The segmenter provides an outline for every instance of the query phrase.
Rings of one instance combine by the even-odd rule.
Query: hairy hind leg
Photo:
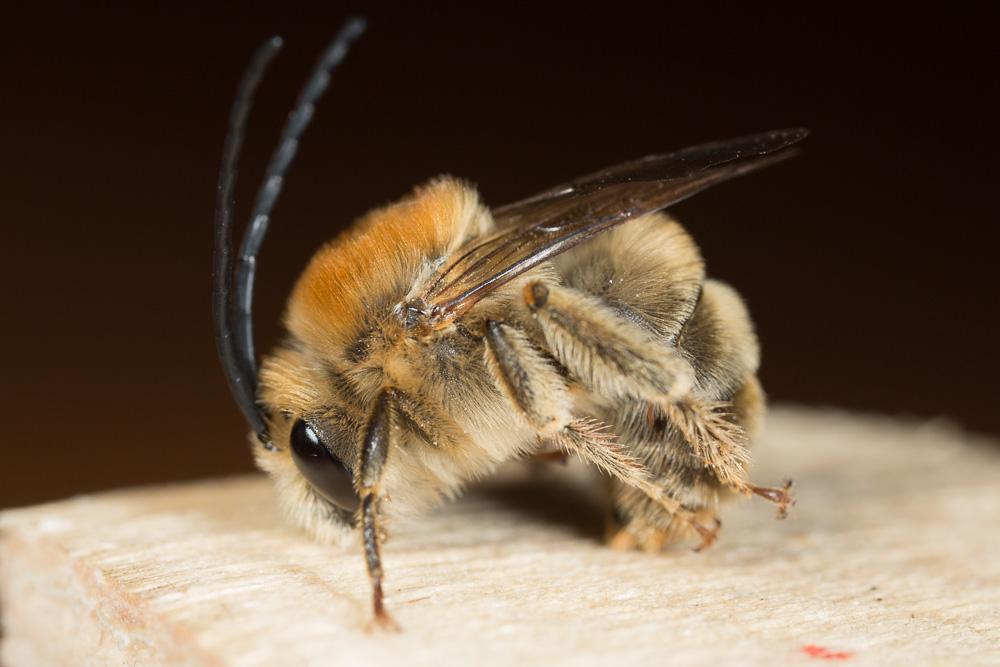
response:
[[[500,390],[515,408],[537,432],[541,441],[554,444],[566,452],[578,455],[646,498],[663,512],[693,526],[694,530],[706,534],[710,531],[697,523],[695,515],[653,482],[643,464],[618,442],[604,424],[592,419],[573,417],[571,410],[571,398],[564,380],[550,362],[533,346],[524,332],[509,324],[491,320],[486,322],[485,348],[486,364]]]
[[[737,424],[739,429],[738,435],[747,448],[760,429],[765,410],[764,395],[756,376],[759,359],[759,347],[744,302],[732,288],[715,280],[706,280],[697,306],[675,341],[678,350],[695,368],[697,390],[716,402],[720,419],[716,422],[724,435],[728,424]],[[790,483],[780,488],[756,486],[743,477],[732,480],[722,480],[733,490],[746,495],[757,495],[778,505],[778,518],[783,518],[794,500],[789,490]],[[699,427],[679,419],[677,424],[696,431]]]
[[[621,317],[596,298],[567,287],[538,282],[528,283],[524,291],[525,302],[534,316],[550,349],[559,362],[598,395],[644,406],[650,426],[659,418],[668,420],[699,461],[713,472],[721,484],[739,492],[759,495],[778,504],[782,511],[792,502],[786,491],[756,487],[745,480],[749,458],[746,433],[733,415],[731,402],[709,398],[696,386],[698,371],[679,349],[654,339],[635,323]]]
[[[748,436],[752,438],[756,436],[762,428],[765,410],[765,400],[763,391],[758,379],[753,375],[732,398],[733,412],[735,418],[739,420]],[[792,481],[788,478],[780,488],[763,487],[748,484],[750,493],[761,496],[776,504],[778,511],[778,518],[785,518],[788,510],[796,502],[791,492]]]

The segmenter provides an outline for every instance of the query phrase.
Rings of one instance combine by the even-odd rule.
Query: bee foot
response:
[[[795,503],[795,499],[790,490],[792,486],[792,480],[786,480],[782,488],[777,488],[761,487],[750,485],[747,487],[750,492],[763,498],[777,505],[777,518],[782,519],[786,518],[788,511]]]
[[[690,520],[691,527],[697,532],[701,539],[701,543],[696,547],[692,548],[694,552],[700,552],[712,546],[717,539],[719,530],[721,527],[721,521],[717,518],[713,519],[714,526],[709,528],[695,520]]]
[[[670,535],[669,531],[659,530],[654,530],[642,541],[641,548],[646,553],[661,553],[668,542]]]
[[[391,615],[384,609],[379,609],[374,615],[365,628],[366,632],[371,633],[375,631],[388,632],[392,632],[396,633],[401,632],[401,628]]]
[[[620,551],[629,551],[635,549],[639,544],[638,539],[634,533],[623,527],[618,530],[615,534],[608,539],[607,543],[610,548]]]

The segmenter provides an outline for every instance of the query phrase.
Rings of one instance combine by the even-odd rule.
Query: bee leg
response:
[[[651,429],[659,417],[669,419],[691,444],[698,456],[719,473],[723,483],[740,481],[749,456],[744,445],[746,438],[744,431],[730,416],[727,403],[703,400],[693,392],[694,370],[675,348],[653,339],[642,328],[620,316],[598,300],[571,288],[534,282],[525,287],[524,298],[556,359],[598,395],[632,401],[638,398],[647,403],[646,418]]]
[[[694,514],[688,510],[678,501],[671,497],[659,486],[653,482],[648,471],[641,461],[629,454],[616,440],[615,436],[607,430],[607,426],[593,418],[574,419],[562,429],[551,436],[552,441],[569,453],[575,454],[621,482],[640,491],[673,516],[692,523],[693,528],[696,522]]]
[[[779,519],[786,518],[788,509],[796,503],[788,480],[782,488],[762,487],[751,484],[745,478],[749,455],[746,445],[747,438],[745,430],[732,418],[730,403],[700,401],[691,396],[677,402],[659,404],[651,408],[661,410],[703,463],[711,469],[722,484],[739,493],[759,496],[777,505]]]
[[[703,527],[698,524],[693,513],[655,484],[643,463],[625,451],[605,425],[596,420],[575,418],[570,414],[571,399],[564,380],[552,366],[534,347],[523,332],[508,324],[490,320],[486,322],[485,349],[486,363],[498,387],[516,409],[538,433],[540,441],[552,442],[567,453],[575,454],[631,487],[638,489],[670,514],[688,522],[701,534]]]
[[[748,492],[748,486],[745,480],[745,471],[750,459],[746,432],[731,416],[729,404],[723,402],[705,401],[690,395],[674,402],[662,401],[650,404],[649,408],[655,416],[664,416],[688,444],[696,456],[713,471],[721,483],[740,492]]]
[[[606,541],[608,546],[613,549],[620,551],[629,551],[637,549],[640,544],[639,539],[635,532],[624,526],[620,526],[613,532],[610,531]]]
[[[600,396],[623,398],[647,397],[672,401],[689,394],[693,385],[693,368],[676,350],[654,339],[636,324],[623,318],[598,299],[568,287],[532,282],[523,291],[524,301],[542,331],[549,349],[559,362],[590,389]]]
[[[381,627],[392,630],[399,630],[398,626],[386,610],[384,604],[382,584],[383,574],[380,551],[381,534],[379,524],[380,489],[379,485],[390,445],[392,411],[390,403],[392,399],[391,390],[385,390],[377,398],[367,426],[360,455],[358,490],[361,501],[358,520],[361,532],[367,568],[372,585],[374,620]]]
[[[791,492],[792,484],[792,480],[786,480],[781,488],[766,487],[762,487],[754,485],[746,485],[749,492],[764,498],[777,505],[777,519],[783,519],[787,517],[788,509],[795,504],[795,500],[794,496]]]
[[[715,473],[721,483],[741,493],[759,495],[779,504],[779,514],[794,502],[786,490],[755,487],[745,481],[748,456],[746,431],[732,418],[730,403],[703,399],[693,392],[693,370],[675,349],[652,339],[635,324],[621,317],[599,300],[568,287],[534,282],[526,286],[523,293],[525,302],[542,331],[547,343],[557,360],[596,393],[626,399],[640,397],[649,403],[651,420],[659,413],[673,424],[692,448],[693,452]],[[711,540],[710,532],[699,531],[704,540]]]
[[[550,361],[543,356],[528,339],[527,335],[515,326],[494,320],[486,320],[485,325],[485,361],[498,389],[535,430],[541,433],[551,433],[559,430],[572,420],[571,399],[565,381],[553,367]]]
[[[667,544],[674,541],[684,533],[685,526],[695,532],[701,540],[692,550],[696,552],[702,551],[713,545],[717,538],[721,523],[717,517],[713,516],[706,517],[702,511],[693,521],[686,517],[679,517],[683,522],[682,526],[671,525],[665,528],[653,526],[640,518],[635,518],[622,525],[619,521],[615,524],[613,532],[609,530],[608,545],[615,550],[627,550],[640,549],[648,553],[661,553]],[[706,518],[711,521],[711,527],[707,526],[700,520]]]

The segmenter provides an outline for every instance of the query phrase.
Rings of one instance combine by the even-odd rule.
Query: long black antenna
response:
[[[241,80],[230,112],[229,125],[223,149],[217,192],[214,224],[215,234],[213,256],[212,287],[212,311],[217,351],[232,393],[245,418],[257,433],[264,433],[266,429],[256,404],[256,373],[247,369],[233,337],[232,306],[232,223],[234,207],[234,191],[237,178],[237,163],[244,137],[245,122],[252,104],[253,96],[268,65],[277,54],[282,45],[281,39],[275,36],[263,44],[254,52],[250,63]]]
[[[242,241],[239,260],[236,270],[235,296],[237,345],[243,354],[247,370],[253,369],[256,376],[256,359],[253,336],[252,305],[257,256],[269,225],[271,214],[282,189],[285,175],[296,154],[300,138],[314,115],[315,106],[329,85],[332,71],[343,61],[351,43],[365,31],[366,23],[362,18],[352,18],[347,21],[318,60],[311,75],[301,90],[294,109],[283,127],[280,141],[267,166],[264,182],[257,195],[250,222]]]
[[[258,370],[253,342],[252,299],[257,256],[286,173],[298,147],[298,141],[312,117],[316,103],[328,86],[331,72],[345,57],[350,42],[362,34],[365,28],[364,20],[355,17],[346,22],[317,63],[283,129],[280,142],[267,167],[264,182],[257,194],[251,220],[240,247],[240,257],[235,269],[235,285],[232,252],[232,223],[234,204],[233,193],[237,176],[236,165],[243,141],[245,124],[255,91],[267,66],[283,45],[281,39],[275,36],[256,50],[238,88],[231,112],[220,171],[215,214],[215,243],[213,255],[213,319],[217,350],[232,393],[246,420],[264,442],[268,441],[265,422],[256,400]]]

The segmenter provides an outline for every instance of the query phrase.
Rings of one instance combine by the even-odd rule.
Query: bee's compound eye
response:
[[[358,507],[359,501],[354,489],[352,474],[342,462],[323,442],[315,429],[300,418],[293,426],[290,439],[292,457],[296,465],[313,488],[332,503],[345,510],[353,510]]]

